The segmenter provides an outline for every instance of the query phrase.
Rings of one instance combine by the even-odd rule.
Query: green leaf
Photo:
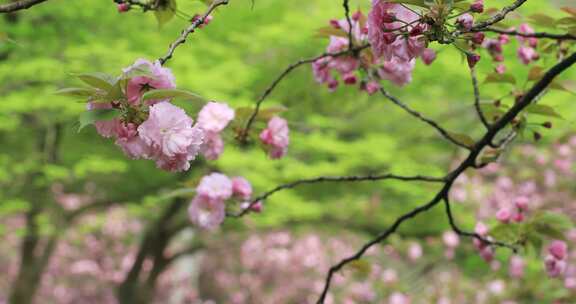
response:
[[[425,0],[392,0],[388,2],[397,3],[406,4],[418,6],[427,8],[428,6]]]
[[[544,74],[544,69],[540,66],[535,66],[531,68],[528,75],[528,80],[531,81],[535,81],[541,79]]]
[[[326,26],[328,27],[323,27],[318,29],[316,33],[317,38],[318,37],[328,37],[332,36],[347,37],[347,33],[344,30],[340,29],[335,29],[337,28]]]
[[[175,0],[167,0],[155,10],[155,15],[158,22],[159,26],[162,26],[173,18],[176,12],[177,5]]]
[[[111,76],[104,73],[95,72],[93,73],[88,73],[78,74],[77,77],[85,83],[96,89],[101,89],[105,91],[109,91],[112,87],[112,86],[115,81],[114,77]]]
[[[516,80],[514,76],[510,74],[506,73],[504,74],[492,73],[488,75],[484,81],[484,83],[505,83],[516,84]]]
[[[528,17],[534,24],[546,27],[554,28],[556,24],[556,19],[544,14],[538,13],[539,14],[534,14]]]
[[[143,101],[148,100],[163,99],[180,98],[193,101],[201,102],[205,102],[206,100],[200,96],[194,93],[185,90],[177,89],[154,89],[147,92],[143,94],[142,99]]]
[[[79,122],[79,127],[78,131],[82,130],[85,126],[90,125],[97,121],[101,121],[110,120],[114,118],[121,113],[116,109],[93,109],[80,114],[78,122]]]
[[[503,242],[510,243],[514,244],[518,242],[520,238],[520,234],[521,226],[517,224],[500,224],[490,230],[489,235],[493,237],[497,240]]]
[[[562,118],[563,118],[560,114],[555,111],[555,109],[549,106],[540,104],[530,104],[525,110],[529,113],[534,114],[551,117]]]
[[[565,81],[555,80],[550,84],[550,89],[559,90],[567,92],[574,94],[576,94],[575,90],[573,89],[574,85],[574,83],[569,81]]]
[[[93,88],[64,88],[55,92],[55,94],[68,96],[81,97],[89,97],[95,94],[96,94],[96,90]]]
[[[452,132],[448,132],[448,135],[451,137],[455,140],[469,147],[472,147],[475,143],[475,142],[469,135],[458,133]]]

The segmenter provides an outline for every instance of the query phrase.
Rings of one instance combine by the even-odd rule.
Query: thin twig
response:
[[[510,5],[503,8],[497,13],[483,22],[480,22],[474,25],[470,31],[477,31],[477,30],[485,28],[501,21],[505,18],[507,14],[517,9],[528,0],[516,0]]]
[[[228,214],[229,217],[241,217],[250,211],[251,207],[258,202],[266,199],[277,192],[288,189],[291,189],[304,184],[312,184],[328,182],[354,182],[375,181],[386,180],[415,181],[438,183],[444,182],[446,178],[440,177],[418,176],[403,176],[392,174],[385,174],[381,175],[351,176],[322,176],[313,178],[297,180],[292,182],[280,185],[264,193],[252,200],[249,206],[243,209],[238,214]]]
[[[350,16],[349,0],[343,0],[343,7],[345,11],[345,16],[348,26],[348,33],[347,31],[348,39],[348,49],[351,50],[353,49],[352,30],[353,30],[352,26],[352,22]]]
[[[162,65],[166,63],[173,55],[177,47],[182,44],[185,43],[188,36],[189,35],[194,32],[196,28],[203,24],[206,18],[219,6],[228,4],[229,0],[214,0],[210,5],[205,13],[201,17],[194,20],[187,28],[183,30],[178,38],[172,43],[171,43],[167,52],[164,56],[158,59],[158,60]]]
[[[479,118],[484,126],[488,129],[489,129],[490,125],[485,116],[481,108],[480,103],[480,93],[475,69],[471,66],[470,71],[474,95],[474,106],[479,117]]]
[[[358,52],[369,47],[368,44],[351,49],[347,49],[336,53],[329,53],[327,52],[312,58],[302,59],[296,62],[291,64],[276,77],[272,82],[265,90],[263,94],[257,99],[255,107],[239,137],[240,142],[246,142],[251,127],[255,119],[259,112],[262,103],[272,92],[279,83],[291,72],[295,69],[305,64],[312,63],[320,59],[328,57],[338,57],[350,54],[351,53]]]
[[[9,13],[24,9],[27,9],[33,6],[41,3],[46,1],[48,0],[22,0],[20,1],[12,2],[0,5],[0,13]]]
[[[470,168],[474,168],[476,159],[483,149],[490,144],[496,135],[503,129],[527,107],[531,104],[534,99],[549,86],[556,77],[573,65],[576,61],[576,53],[574,53],[553,67],[524,95],[522,99],[518,102],[487,130],[484,136],[474,144],[467,157],[458,167],[449,174],[442,189],[437,193],[431,201],[412,210],[397,218],[391,226],[375,238],[371,240],[363,246],[354,254],[342,260],[331,267],[326,277],[323,290],[317,302],[319,304],[324,302],[330,287],[334,274],[348,264],[361,258],[368,249],[384,240],[398,229],[405,221],[433,208],[447,196],[455,180],[466,170]]]
[[[576,40],[576,35],[570,34],[569,33],[563,34],[559,34],[543,32],[527,33],[520,32],[516,30],[504,30],[492,27],[487,27],[477,31],[487,32],[491,32],[508,35],[513,36],[518,36],[526,38],[543,38],[559,40]]]
[[[433,127],[436,130],[446,139],[454,144],[458,146],[466,149],[470,149],[470,146],[465,145],[465,144],[460,142],[451,136],[450,133],[443,128],[437,123],[429,118],[425,117],[420,113],[412,109],[404,103],[397,98],[388,93],[388,92],[381,87],[380,92],[388,99],[411,115]]]
[[[451,227],[454,232],[461,236],[475,238],[484,243],[491,246],[509,248],[513,253],[517,253],[518,249],[514,245],[498,241],[494,241],[486,238],[476,233],[464,231],[457,226],[455,219],[451,210],[451,205],[448,196],[443,198],[445,205],[445,210]]]

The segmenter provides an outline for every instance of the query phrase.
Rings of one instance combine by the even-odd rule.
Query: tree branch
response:
[[[158,61],[163,65],[172,57],[177,47],[182,44],[185,43],[188,36],[189,35],[194,32],[197,27],[203,24],[206,18],[219,6],[228,4],[229,0],[214,0],[210,5],[205,13],[201,17],[194,20],[187,28],[183,30],[178,38],[171,44],[170,44],[169,48],[167,52],[164,56],[159,58]]]
[[[495,123],[489,128],[483,137],[474,144],[467,157],[458,167],[448,174],[444,185],[431,201],[412,210],[398,217],[391,226],[375,238],[371,240],[363,246],[354,254],[342,260],[331,267],[325,280],[325,285],[317,303],[324,303],[326,297],[330,287],[334,274],[351,262],[360,259],[369,248],[383,241],[400,227],[402,223],[434,207],[445,198],[446,198],[455,180],[466,170],[470,168],[474,168],[476,159],[483,149],[489,145],[497,134],[504,128],[541,93],[545,90],[556,77],[573,65],[576,61],[576,52],[569,56],[546,72],[544,76],[509,110]]]
[[[255,108],[248,120],[245,127],[240,134],[239,138],[240,142],[246,143],[248,134],[253,123],[255,119],[259,112],[262,103],[272,92],[281,81],[289,74],[294,70],[299,67],[305,64],[313,63],[317,60],[327,57],[338,57],[350,54],[351,53],[358,52],[369,47],[369,45],[367,44],[365,45],[346,50],[335,53],[329,53],[327,52],[312,58],[302,59],[296,62],[291,64],[275,78],[271,84],[267,87],[262,95],[257,99]]]
[[[470,31],[477,31],[481,29],[485,28],[501,21],[505,18],[507,14],[517,9],[528,0],[516,0],[510,5],[505,7],[497,13],[488,19],[482,22],[480,22],[474,25]]]
[[[474,94],[474,106],[479,117],[483,125],[484,125],[488,130],[490,126],[480,106],[480,93],[475,69],[471,66],[470,71],[471,77]]]
[[[404,110],[411,115],[433,127],[436,130],[446,139],[454,144],[458,146],[466,149],[470,149],[470,147],[458,141],[450,135],[451,134],[439,125],[439,124],[432,120],[423,116],[422,114],[412,109],[402,102],[397,98],[391,95],[385,90],[381,87],[380,91],[385,97]]]
[[[493,246],[499,247],[503,247],[507,248],[511,250],[516,254],[518,250],[514,245],[488,239],[476,233],[464,231],[457,226],[455,219],[451,210],[451,206],[448,196],[444,197],[445,209],[447,217],[448,217],[449,223],[453,231],[459,235],[464,237],[468,237],[475,238],[484,243]]]
[[[558,34],[543,32],[528,33],[524,33],[514,30],[504,30],[492,27],[487,27],[476,31],[491,32],[513,36],[518,36],[528,38],[543,38],[559,40],[576,40],[576,36],[568,33],[564,34]]]
[[[240,217],[249,212],[251,207],[258,202],[266,199],[277,192],[288,189],[291,189],[301,185],[328,182],[353,182],[376,181],[391,179],[396,180],[409,181],[435,182],[440,183],[445,181],[445,178],[432,177],[426,176],[402,176],[391,174],[385,174],[381,175],[353,176],[322,176],[314,178],[297,180],[292,182],[280,185],[264,193],[252,200],[249,206],[236,214],[226,214],[230,217]]]
[[[27,9],[33,6],[41,3],[46,1],[48,0],[22,0],[20,1],[12,2],[0,5],[0,13],[9,13],[24,9]]]

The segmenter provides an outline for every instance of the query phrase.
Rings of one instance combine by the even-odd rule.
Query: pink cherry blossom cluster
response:
[[[241,202],[241,208],[249,208],[254,212],[260,212],[263,204],[259,201],[253,204],[250,200],[252,193],[252,188],[250,183],[243,177],[236,177],[230,178],[223,174],[219,173],[212,173],[202,178],[196,189],[196,195],[190,204],[188,211],[190,220],[200,228],[213,230],[219,226],[224,220],[226,213],[226,201],[232,199]]]
[[[321,58],[314,62],[312,66],[316,81],[327,85],[330,90],[335,90],[338,86],[338,81],[331,71],[336,71],[346,85],[360,84],[360,88],[371,94],[375,93],[380,88],[380,84],[374,79],[358,80],[359,69],[365,69],[376,78],[387,80],[398,86],[403,86],[411,81],[416,58],[420,56],[425,64],[430,64],[436,59],[436,53],[431,49],[426,48],[427,43],[423,33],[429,28],[420,20],[418,14],[399,4],[386,1],[373,0],[372,7],[367,19],[359,10],[351,16],[352,30],[352,44],[345,34],[349,32],[349,26],[346,19],[338,20],[332,20],[330,23],[333,29],[341,31],[340,35],[330,36],[330,42],[327,48],[327,53],[336,53],[346,51],[350,46],[359,47],[370,43],[372,52],[364,50],[356,54],[351,54]]]
[[[568,248],[567,244],[563,241],[557,240],[553,240],[550,244],[547,249],[548,253],[546,257],[544,262],[546,271],[549,276],[554,278],[559,277],[564,274],[566,269],[567,265],[566,261],[568,252]]]
[[[474,42],[488,51],[493,61],[497,63],[495,70],[497,73],[502,74],[507,70],[503,63],[504,59],[503,50],[504,46],[510,42],[510,37],[505,34],[500,34],[495,38],[488,38],[483,41],[485,42]],[[538,43],[538,39],[533,37],[525,38],[527,37],[517,36],[519,44],[517,51],[517,55],[521,62],[526,65],[538,60],[540,56],[536,50]],[[533,34],[534,30],[530,25],[523,23],[516,29],[519,33],[526,34]],[[479,35],[484,33],[474,33],[475,36]],[[508,30],[515,30],[515,28],[511,28]]]
[[[525,214],[528,209],[529,199],[524,196],[520,196],[515,200],[513,209],[509,207],[503,207],[499,209],[495,216],[497,220],[501,222],[506,224],[512,221],[517,222],[517,223],[522,222],[525,218]]]
[[[494,248],[487,243],[477,238],[474,238],[473,241],[474,246],[478,251],[481,257],[487,262],[489,262],[493,260],[495,253]],[[477,222],[474,232],[483,238],[490,240],[491,239],[488,235],[489,231],[487,226],[482,222]]]
[[[190,162],[200,153],[210,160],[217,159],[223,151],[223,143],[220,134],[234,117],[234,110],[224,103],[210,102],[203,107],[198,116],[198,122],[194,125],[194,120],[182,109],[170,102],[170,98],[153,99],[142,101],[143,94],[152,89],[175,89],[174,77],[169,69],[161,66],[159,62],[153,63],[143,59],[138,59],[133,65],[123,70],[127,82],[125,90],[125,99],[110,102],[90,101],[88,105],[88,110],[99,109],[118,109],[122,115],[110,120],[96,121],[95,126],[98,133],[102,136],[108,138],[112,137],[128,157],[135,159],[149,159],[154,160],[159,168],[170,171],[184,171],[190,169]],[[131,74],[139,75],[131,78]]]

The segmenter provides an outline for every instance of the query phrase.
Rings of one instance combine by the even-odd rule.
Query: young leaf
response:
[[[541,79],[544,74],[544,69],[540,66],[535,66],[531,68],[528,75],[528,80],[531,81],[536,81],[540,79]]]
[[[316,33],[316,36],[319,37],[328,37],[332,36],[347,37],[347,33],[341,29],[337,29],[332,27],[326,26],[328,27],[323,27],[318,29]]]
[[[93,95],[97,92],[94,88],[64,88],[55,92],[55,94],[68,96],[81,97],[89,97]]]
[[[101,89],[105,91],[109,91],[112,87],[112,85],[115,81],[113,77],[104,73],[94,72],[96,73],[88,73],[78,74],[77,77],[85,83],[96,89]]]
[[[469,136],[465,134],[450,132],[448,132],[449,136],[453,138],[455,140],[469,147],[472,147],[475,143],[475,141]]]
[[[121,113],[116,109],[93,109],[80,114],[78,122],[79,123],[79,127],[78,131],[82,130],[85,126],[90,125],[97,121],[110,120],[114,118]]]
[[[151,90],[143,94],[142,100],[167,99],[174,98],[180,98],[190,100],[192,101],[205,102],[205,99],[198,95],[188,91],[177,89],[154,89],[156,90]]]
[[[553,18],[549,16],[544,14],[538,13],[539,14],[534,14],[528,17],[534,24],[546,27],[553,28],[554,28],[556,24],[556,20]]]
[[[514,76],[510,74],[504,74],[492,73],[488,75],[484,81],[484,83],[505,83],[516,84],[516,80]]]
[[[549,106],[540,104],[532,104],[525,109],[529,113],[534,114],[551,117],[562,118],[563,118],[560,114],[555,111],[555,109]]]
[[[159,26],[162,26],[173,18],[176,12],[177,7],[176,2],[175,0],[167,0],[155,10],[155,15],[158,22]]]

